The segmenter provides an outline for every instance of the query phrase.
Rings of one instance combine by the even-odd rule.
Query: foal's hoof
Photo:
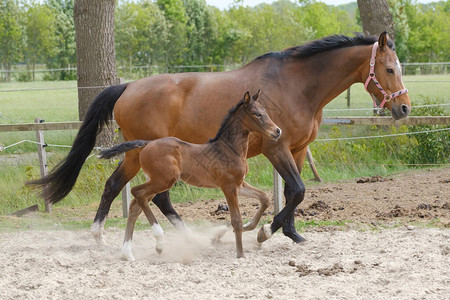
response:
[[[272,236],[272,232],[271,228],[269,224],[267,224],[262,226],[258,233],[257,240],[260,243],[264,242]]]
[[[163,252],[163,248],[162,247],[160,248],[161,247],[156,247],[155,249],[158,254],[161,254]]]
[[[122,259],[130,262],[134,262],[135,260],[134,256],[132,254],[128,254],[122,253],[121,259],[122,257]]]
[[[247,223],[243,225],[243,229],[244,233],[246,231],[250,231],[255,229],[256,228],[256,224],[254,224],[250,222]]]
[[[126,260],[127,261],[131,262],[135,261],[135,259],[132,253],[131,244],[131,240],[129,241],[125,241],[122,246],[122,259]]]

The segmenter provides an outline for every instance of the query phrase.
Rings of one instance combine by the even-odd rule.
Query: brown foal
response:
[[[132,237],[135,223],[140,213],[144,212],[153,229],[153,233],[157,241],[156,249],[157,253],[162,253],[164,241],[163,232],[150,208],[149,203],[155,195],[168,190],[179,180],[198,187],[221,188],[226,198],[231,217],[231,224],[235,234],[237,258],[244,257],[242,238],[243,225],[238,203],[238,194],[249,196],[256,189],[244,182],[244,178],[248,171],[248,165],[246,160],[248,148],[248,138],[250,132],[257,132],[275,141],[281,136],[281,130],[268,116],[263,106],[256,101],[260,93],[260,91],[251,98],[248,91],[240,102],[232,108],[224,119],[220,128],[215,138],[204,144],[194,144],[186,142],[174,137],[168,137],[150,141],[137,140],[123,143],[112,148],[102,151],[100,157],[107,158],[135,149],[142,149],[139,156],[140,164],[143,170],[150,178],[146,183],[133,187],[131,191],[134,198],[131,202],[122,252],[124,258],[130,261],[134,260],[131,248]],[[255,217],[259,220],[260,216],[267,207],[269,203],[262,203],[259,211]]]

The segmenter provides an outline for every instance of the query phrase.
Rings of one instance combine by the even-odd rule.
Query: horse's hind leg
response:
[[[188,228],[173,207],[170,198],[169,191],[165,191],[156,195],[152,200],[153,202],[160,210],[177,230],[187,230]]]
[[[106,182],[103,194],[92,227],[92,233],[98,244],[105,244],[103,234],[104,224],[112,203],[115,198],[126,184],[128,182],[136,175],[140,168],[138,152],[134,151],[127,152],[124,160],[117,168]]]
[[[239,195],[246,197],[258,199],[260,202],[260,206],[257,212],[253,218],[247,223],[243,227],[243,231],[249,231],[255,229],[264,212],[270,206],[270,201],[267,194],[245,182],[243,182],[239,190]]]

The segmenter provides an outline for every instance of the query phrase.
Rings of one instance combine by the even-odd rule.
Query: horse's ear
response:
[[[261,90],[258,90],[258,92],[252,96],[252,98],[255,102],[257,100],[261,93]]]
[[[388,34],[386,31],[384,32],[379,36],[378,43],[380,50],[382,50],[387,46],[388,40]]]
[[[247,91],[244,96],[244,104],[247,105],[250,103],[250,98],[251,100],[250,96],[249,91]]]

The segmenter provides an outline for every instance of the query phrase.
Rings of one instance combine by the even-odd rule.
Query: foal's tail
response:
[[[77,134],[72,147],[67,157],[63,160],[47,175],[37,180],[32,181],[25,183],[28,185],[34,185],[42,190],[42,196],[51,203],[56,203],[65,197],[71,190],[75,184],[76,180],[83,165],[88,156],[94,148],[97,135],[101,132],[102,128],[111,117],[115,104],[126,88],[128,84],[122,84],[109,87],[102,91],[94,100],[89,107],[82,124]]]
[[[122,143],[113,147],[106,149],[100,152],[100,155],[97,157],[104,159],[108,159],[128,151],[138,148],[142,148],[146,146],[150,141],[140,140],[133,140],[135,141],[130,141]]]

